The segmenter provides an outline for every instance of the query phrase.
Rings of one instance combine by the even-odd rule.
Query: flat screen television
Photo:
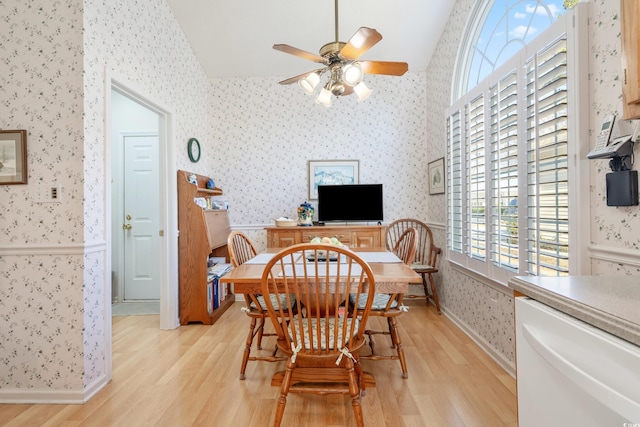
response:
[[[374,221],[378,222],[383,220],[383,189],[382,184],[357,184],[353,185],[318,185],[318,221],[322,223],[329,222],[365,222]]]

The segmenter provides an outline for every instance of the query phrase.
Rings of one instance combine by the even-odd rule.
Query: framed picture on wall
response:
[[[308,185],[309,189],[308,196],[308,200],[317,200],[318,196],[317,189],[319,185],[347,185],[359,183],[359,160],[310,160],[308,163]]]
[[[429,194],[440,194],[445,193],[445,177],[444,162],[444,158],[441,158],[432,162],[428,163],[429,190]]]
[[[27,134],[26,130],[0,130],[0,185],[19,184],[27,184],[28,172],[27,168],[26,139]]]

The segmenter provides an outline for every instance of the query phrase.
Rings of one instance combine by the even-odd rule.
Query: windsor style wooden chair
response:
[[[277,405],[274,426],[280,426],[289,393],[334,394],[346,394],[350,396],[357,426],[364,427],[364,418],[360,398],[364,388],[363,373],[359,362],[358,351],[365,342],[364,334],[375,291],[375,280],[369,265],[356,254],[347,248],[326,244],[303,243],[286,248],[273,257],[266,266],[262,278],[262,291],[264,295],[268,313],[276,331],[278,349],[288,356]],[[351,293],[357,297],[366,295],[363,310],[349,310],[348,300]],[[275,306],[271,301],[295,296],[295,303],[291,298],[286,305]]]
[[[441,314],[440,305],[436,286],[433,275],[438,272],[437,263],[442,250],[434,244],[433,235],[432,230],[423,222],[416,219],[404,218],[392,222],[387,228],[385,239],[387,248],[391,250],[404,231],[408,228],[415,228],[418,233],[416,255],[411,267],[414,271],[421,275],[425,296],[428,302],[430,298],[434,301],[438,314]]]

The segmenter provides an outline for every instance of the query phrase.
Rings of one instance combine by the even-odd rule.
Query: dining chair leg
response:
[[[421,275],[423,287],[427,304],[429,303],[429,299],[431,298],[427,281],[426,274],[421,272],[420,275]]]
[[[352,398],[352,406],[357,427],[364,427],[364,420],[362,408],[360,398],[360,391],[358,385],[358,380],[354,366],[353,362],[349,361],[347,365],[347,374],[349,381],[349,393]]]
[[[264,334],[265,318],[263,318],[258,326],[257,337],[257,349],[260,350],[262,349],[262,339]]]
[[[402,373],[402,378],[408,378],[408,374],[407,367],[404,350],[403,351],[401,339],[398,330],[396,318],[394,317],[389,318],[390,322],[390,330],[392,341],[396,348],[397,354],[401,365]]]
[[[245,377],[245,373],[250,354],[257,319],[252,316],[249,328],[249,332],[246,340],[246,344],[243,356],[241,368],[240,373],[240,380],[244,380],[246,376]]]
[[[291,385],[293,369],[294,366],[290,358],[289,358],[284,376],[282,381],[281,390],[280,396],[277,403],[276,412],[274,422],[274,427],[279,427],[281,423],[286,405],[287,401],[287,396]]]
[[[441,314],[440,306],[437,291],[434,280],[432,274],[429,274],[429,280],[433,297],[436,307],[438,314]]]
[[[359,390],[359,392],[361,396],[365,396],[366,394],[366,387],[364,379],[364,375],[361,364],[360,363],[358,359],[354,363],[354,367],[357,377],[357,382]]]

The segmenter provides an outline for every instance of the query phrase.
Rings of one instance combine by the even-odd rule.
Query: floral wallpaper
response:
[[[27,129],[28,185],[0,186],[0,394],[17,390],[83,390],[83,316],[84,312],[83,289],[83,161],[82,1],[68,0],[60,2],[37,1],[25,2],[0,2],[0,129]],[[45,198],[50,185],[59,187],[59,202],[52,203]]]
[[[605,0],[593,0],[591,12],[590,40],[591,60],[590,64],[591,82],[591,110],[592,136],[591,147],[595,146],[595,135],[604,117],[611,114],[622,115],[622,69],[619,55],[621,51],[619,3]],[[599,274],[636,274],[640,266],[640,211],[637,206],[623,207],[608,207],[606,203],[606,174],[611,172],[608,159],[590,161],[590,178],[592,219],[591,226],[591,243],[601,249],[608,247],[628,250],[636,259],[631,266],[618,267],[602,261],[602,257],[592,258],[592,269],[597,270]],[[638,144],[636,144],[634,152],[638,154]]]
[[[296,85],[280,86],[278,78],[216,79],[211,82],[212,125],[213,145],[211,149],[216,153],[216,162],[210,174],[224,191],[229,202],[231,223],[238,227],[250,225],[274,225],[273,219],[282,216],[297,217],[297,207],[308,198],[308,160],[359,160],[359,183],[383,183],[384,221],[390,221],[404,215],[426,218],[423,203],[427,183],[424,144],[426,133],[425,117],[427,96],[424,74],[408,73],[401,77],[367,76],[367,84],[375,92],[365,101],[358,103],[355,95],[336,99],[330,109],[318,104]]]
[[[34,0],[27,2],[0,2],[0,129],[28,129],[28,185],[0,186],[0,395],[0,399],[23,399],[64,390],[63,399],[81,402],[87,392],[104,383],[106,371],[105,348],[105,288],[110,272],[105,271],[105,188],[105,69],[141,90],[153,94],[163,103],[175,109],[174,121],[176,140],[185,142],[196,134],[202,142],[209,143],[208,82],[165,0],[117,0],[106,2],[95,0]],[[191,167],[185,150],[176,149],[176,169]],[[59,202],[50,202],[46,197],[49,186],[61,188]],[[196,171],[206,173],[208,160],[203,160]]]

